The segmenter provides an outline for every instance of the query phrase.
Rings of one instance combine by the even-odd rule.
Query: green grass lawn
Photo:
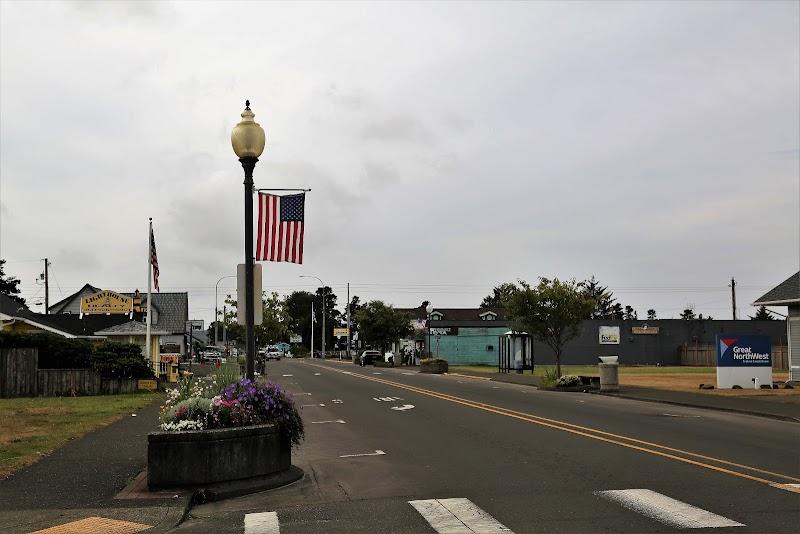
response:
[[[150,403],[163,394],[152,392],[119,395],[77,397],[73,398],[65,397],[0,399],[0,478],[3,478],[15,470],[33,463],[42,456],[61,446],[71,439],[78,437],[98,427],[106,425]]]

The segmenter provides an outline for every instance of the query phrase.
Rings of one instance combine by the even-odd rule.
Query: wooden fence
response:
[[[684,344],[679,349],[680,365],[687,366],[701,366],[716,367],[716,348],[714,345],[700,344],[696,345],[688,344]],[[773,369],[780,370],[788,370],[788,347],[785,345],[773,345],[772,349]]]
[[[113,394],[132,393],[136,391],[138,381],[134,379],[106,379],[90,369],[37,369],[38,353],[37,349],[1,349],[0,354],[0,397],[48,396],[107,395]]]

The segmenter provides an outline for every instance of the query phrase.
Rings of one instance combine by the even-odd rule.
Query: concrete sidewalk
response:
[[[697,392],[668,390],[635,386],[627,386],[623,384],[620,388],[620,392],[607,394],[623,398],[727,411],[791,421],[800,423],[800,395],[784,396],[746,396],[738,397],[717,395]],[[528,372],[523,374],[513,373],[491,373],[460,371],[452,376],[466,376],[522,385],[538,386],[538,378]]]
[[[19,470],[0,482],[0,524],[4,533],[29,532],[87,518],[120,520],[150,527],[172,525],[180,520],[188,502],[188,495],[165,494],[151,495],[144,499],[115,499],[116,495],[147,467],[147,433],[156,429],[160,399],[136,412],[136,418],[127,413],[121,420],[93,431],[68,443],[29,467]]]

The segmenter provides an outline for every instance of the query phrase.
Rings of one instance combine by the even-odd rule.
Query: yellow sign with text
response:
[[[335,328],[333,329],[333,333],[334,337],[346,337],[348,334],[348,328],[344,327],[345,328]]]
[[[130,314],[133,310],[133,298],[125,296],[110,290],[103,290],[81,299],[80,310],[82,314]]]
[[[158,386],[158,382],[156,380],[146,379],[138,379],[137,389],[142,390],[153,391],[157,390]]]

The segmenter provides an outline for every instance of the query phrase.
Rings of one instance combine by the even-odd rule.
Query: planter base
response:
[[[303,478],[304,472],[301,468],[292,465],[289,469],[269,475],[227,482],[215,483],[196,490],[193,497],[193,502],[197,504],[221,500],[278,488],[291,484]]]

